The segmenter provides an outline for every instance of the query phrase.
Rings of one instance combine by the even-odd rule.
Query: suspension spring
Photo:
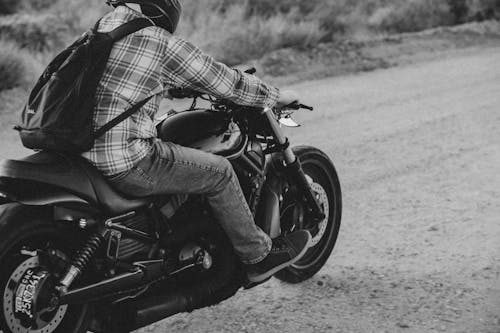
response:
[[[94,234],[86,243],[82,250],[79,251],[77,255],[72,262],[71,264],[81,271],[83,271],[92,259],[94,255],[97,251],[103,242],[103,237],[99,234]]]
[[[67,288],[80,276],[92,259],[97,251],[100,247],[104,241],[104,237],[102,233],[96,233],[90,237],[83,247],[72,261],[71,265],[68,270],[68,271],[61,281],[60,283],[63,287]]]

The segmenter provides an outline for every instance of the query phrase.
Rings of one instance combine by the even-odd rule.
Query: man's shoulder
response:
[[[104,16],[101,20],[99,27],[99,31],[104,32],[108,32],[116,28],[121,25],[126,23],[141,16],[131,10],[127,9],[119,10],[121,9],[117,9],[110,12]],[[132,34],[135,36],[139,36],[148,37],[159,41],[168,42],[173,36],[166,30],[157,26],[150,26]]]
[[[139,31],[135,34],[145,36],[157,39],[161,41],[168,42],[172,37],[172,35],[166,30],[162,28],[155,26],[150,26]]]

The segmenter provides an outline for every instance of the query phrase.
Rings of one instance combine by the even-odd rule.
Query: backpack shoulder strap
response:
[[[93,136],[94,140],[100,137],[107,132],[125,120],[131,116],[139,110],[149,102],[155,96],[151,96],[133,106],[104,125],[95,132]]]
[[[153,25],[151,21],[145,18],[138,18],[123,24],[117,28],[107,33],[113,40],[115,42],[116,42],[129,35],[140,30]]]
[[[153,23],[147,19],[143,18],[139,18],[128,22],[120,26],[112,31],[107,33],[112,39],[115,42],[133,33],[150,26],[153,26]],[[131,116],[139,110],[151,100],[155,96],[151,96],[138,103],[127,110],[104,125],[95,132],[93,136],[94,140],[100,137],[105,133]]]

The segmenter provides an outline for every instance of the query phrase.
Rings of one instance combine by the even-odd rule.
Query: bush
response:
[[[337,36],[345,34],[349,29],[350,22],[350,17],[356,9],[351,7],[353,3],[349,4],[348,1],[341,0],[343,1],[325,2],[316,6],[315,10],[310,13],[307,17],[308,20],[316,20],[319,22],[320,28],[326,32],[325,41],[331,41]]]
[[[51,7],[56,4],[59,0],[24,0],[26,1],[22,1],[22,9],[28,10],[31,11],[38,11],[47,9]]]
[[[287,14],[296,9],[300,14],[305,15],[309,14],[316,9],[318,5],[326,3],[324,0],[310,0],[306,1],[298,0],[254,0],[246,2],[247,11],[250,16],[256,15],[264,17],[269,17],[274,16],[280,14]]]
[[[321,42],[336,40],[340,37],[373,31],[396,32],[406,32],[417,31],[441,25],[447,25],[495,17],[500,19],[500,0],[310,0],[306,1],[294,0],[183,0],[184,10],[179,33],[218,58],[231,64],[235,64],[259,57],[268,52],[285,47],[309,47]],[[109,9],[102,0],[0,0],[0,15],[23,10],[28,13],[0,16],[0,38],[8,39],[17,43],[23,48],[54,54],[90,27]]]
[[[20,2],[17,0],[0,0],[0,15],[6,15],[11,14],[16,12],[20,6]]]
[[[55,4],[59,0],[0,0],[0,15],[8,15],[16,13],[16,12],[25,10],[32,11],[38,11],[46,9],[50,7]]]
[[[467,0],[448,0],[448,4],[450,8],[450,11],[454,18],[454,22],[455,24],[459,24],[464,23],[467,19],[469,12],[468,3],[467,5]]]
[[[16,42],[20,47],[36,51],[52,51],[57,50],[63,46],[67,41],[68,33],[68,26],[57,16],[50,14],[37,15],[21,14],[16,14],[0,18],[0,37],[4,39],[8,39]]]
[[[0,40],[0,91],[11,89],[17,87],[30,85],[32,80],[40,73],[40,67],[36,60],[25,51],[21,50],[18,46],[11,42]]]
[[[380,8],[373,13],[369,20],[369,25],[374,29],[392,32],[413,32],[444,25],[453,25],[454,19],[448,3],[438,0],[411,0],[405,2]]]
[[[240,64],[248,60],[258,58],[271,51],[286,47],[305,47],[317,44],[324,34],[317,22],[296,21],[292,12],[288,15],[280,14],[266,19],[258,16],[247,17],[246,7],[233,5],[224,12],[213,14],[203,20],[195,20],[195,28],[187,34],[188,39],[198,45],[216,58],[230,65]]]
[[[468,14],[467,20],[474,20],[479,21],[487,19],[500,19],[500,0],[467,0]]]
[[[64,20],[60,23],[69,31],[70,39],[71,41],[95,25],[98,19],[103,16],[106,12],[110,10],[110,7],[106,6],[104,0],[61,0],[56,4],[51,12]]]

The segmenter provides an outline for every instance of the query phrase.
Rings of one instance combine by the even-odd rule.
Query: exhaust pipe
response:
[[[190,311],[188,298],[180,293],[177,293],[166,296],[156,296],[145,299],[136,303],[134,303],[125,310],[127,320],[118,326],[123,330],[128,331],[136,330],[162,320],[179,313]],[[114,318],[119,319],[124,320],[124,314],[123,310],[118,309],[117,314],[119,317]]]
[[[238,279],[234,279],[222,287],[219,281],[213,281],[196,287],[159,296],[151,296],[141,300],[136,300],[115,308],[114,314],[109,322],[111,328],[107,329],[106,332],[127,332],[139,329],[167,318],[179,313],[188,312],[208,306],[217,304],[233,296],[240,289],[241,284]]]
[[[212,277],[197,284],[182,287],[178,286],[174,290],[157,295],[153,293],[115,305],[110,316],[103,320],[105,330],[98,330],[106,333],[117,332],[128,332],[139,329],[179,313],[187,312],[217,304],[233,296],[242,287],[244,275],[232,250],[224,251],[220,250],[217,254],[217,266]],[[219,244],[223,244],[220,249],[232,249],[230,243],[226,238],[218,239]],[[211,230],[216,224],[206,224],[207,229]],[[223,233],[218,231],[215,234],[222,238]]]

